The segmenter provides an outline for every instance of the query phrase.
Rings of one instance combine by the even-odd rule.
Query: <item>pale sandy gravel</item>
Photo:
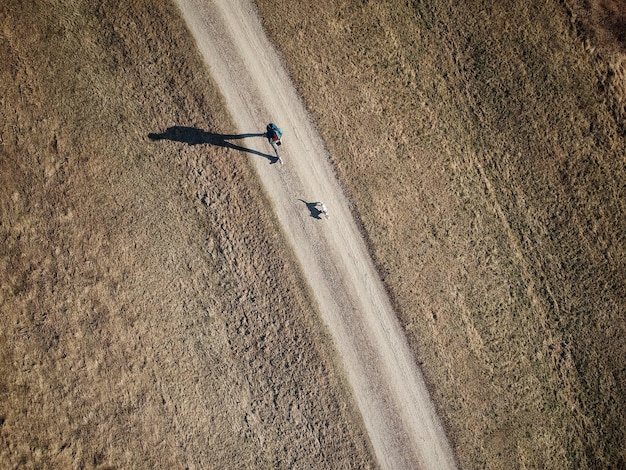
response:
[[[233,153],[233,158],[251,158],[286,236],[294,251],[334,340],[379,463],[384,468],[455,468],[454,456],[430,399],[419,369],[413,357],[349,208],[349,203],[339,185],[324,146],[275,51],[265,35],[254,7],[246,0],[176,0],[224,97],[239,133],[263,132],[268,122],[275,122],[286,132],[281,152],[285,165],[270,164],[269,160],[257,155]],[[300,198],[309,202],[322,200],[330,210],[330,220],[314,220]],[[267,153],[273,153],[264,138],[254,137],[236,143]]]

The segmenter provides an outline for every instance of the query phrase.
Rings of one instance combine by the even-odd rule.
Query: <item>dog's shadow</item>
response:
[[[227,148],[260,156],[269,159],[271,164],[279,160],[276,156],[268,154],[236,144],[230,141],[254,137],[266,137],[266,133],[227,134],[220,134],[208,132],[198,128],[182,126],[174,126],[169,128],[164,132],[159,134],[155,133],[148,134],[148,138],[154,141],[167,140],[185,143],[191,146],[206,144]]]
[[[318,207],[320,203],[319,201],[317,202],[308,202],[304,200],[300,199],[297,199],[306,205],[311,217],[316,219],[321,220],[321,216],[323,213]]]

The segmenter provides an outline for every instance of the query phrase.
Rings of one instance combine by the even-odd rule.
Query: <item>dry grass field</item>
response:
[[[369,444],[328,338],[248,162],[249,155],[221,145],[201,145],[207,133],[233,134],[229,119],[176,9],[167,2],[62,0],[40,1],[6,0],[0,6],[0,400],[0,468],[375,468]],[[188,126],[181,138],[149,139],[149,134],[161,134],[171,126]]]
[[[609,1],[406,1],[256,0],[258,8],[324,138],[362,226],[416,356],[422,366],[462,468],[626,468],[626,169],[626,100],[625,11],[622,3]]]

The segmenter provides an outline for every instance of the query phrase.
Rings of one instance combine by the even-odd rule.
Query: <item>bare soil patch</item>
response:
[[[95,468],[330,468],[375,466],[361,422],[335,360],[330,342],[247,160],[247,153],[216,142],[234,132],[222,103],[175,8],[166,2],[95,2],[72,0],[53,2],[4,1],[0,10],[0,280],[0,459],[6,467]],[[172,126],[183,126],[213,140],[149,139],[149,134],[163,134]]]
[[[283,57],[328,146],[338,172],[352,198],[382,275],[447,427],[463,468],[618,468],[626,466],[625,310],[626,300],[626,193],[623,59],[618,48],[602,50],[575,20],[589,14],[584,5],[572,2],[361,2],[256,0],[265,25]],[[601,6],[606,42],[619,41],[620,7],[606,1]]]

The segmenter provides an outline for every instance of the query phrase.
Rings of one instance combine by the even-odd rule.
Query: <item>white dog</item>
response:
[[[319,209],[321,213],[325,215],[326,218],[329,218],[329,216],[327,208],[324,203],[320,202],[318,202]]]

